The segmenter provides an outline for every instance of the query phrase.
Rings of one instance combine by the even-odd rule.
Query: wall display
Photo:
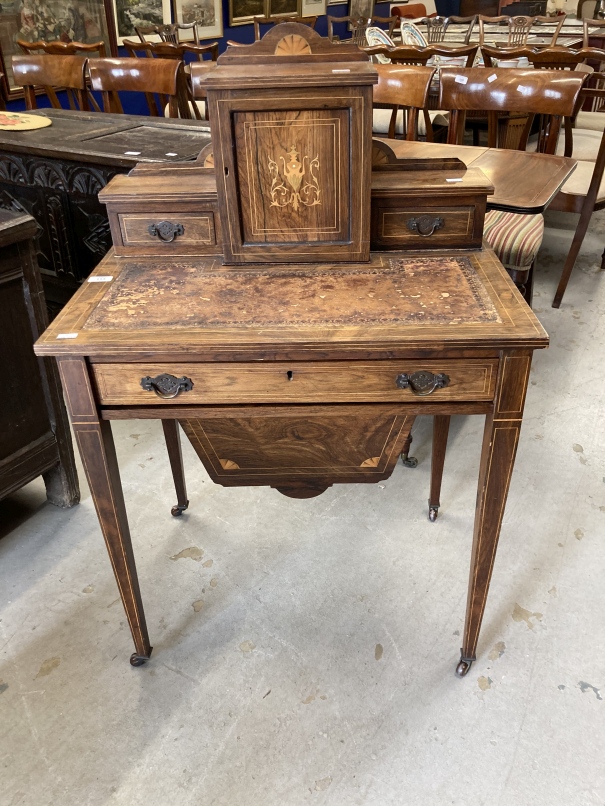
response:
[[[20,39],[30,42],[43,40],[47,42],[58,41],[66,42],[75,41],[86,43],[105,41],[108,52],[112,52],[115,43],[110,6],[111,0],[8,0],[0,4],[0,70],[4,75],[4,85],[7,96],[11,98],[22,95],[22,89],[15,84],[12,72],[12,56],[22,53],[15,40]]]
[[[138,38],[134,27],[142,27],[154,25],[168,24],[172,22],[170,0],[113,0],[113,7],[118,45],[122,45],[124,39]],[[160,37],[149,36],[150,40],[156,39],[160,42]]]
[[[254,16],[266,16],[266,4],[265,0],[229,0],[229,22],[230,26],[237,26],[252,23]]]
[[[222,0],[173,0],[173,13],[175,23],[186,24],[197,22],[197,31],[200,39],[214,39],[223,37]],[[186,32],[180,31],[180,37],[183,41],[187,41]]]
[[[349,16],[355,19],[363,18],[368,19],[372,17],[374,12],[374,0],[349,0]]]
[[[308,0],[229,0],[229,26],[238,26],[252,23],[255,17],[297,16],[302,14],[302,4],[306,2],[308,6],[308,12],[303,16],[314,16],[325,13],[325,0],[310,4]],[[311,10],[323,7],[324,11]]]
[[[301,15],[304,17],[320,16],[326,14],[326,0],[302,0],[301,5]]]

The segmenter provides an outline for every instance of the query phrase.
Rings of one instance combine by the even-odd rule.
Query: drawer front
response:
[[[219,252],[220,233],[215,210],[210,207],[208,209],[194,210],[145,211],[133,210],[123,211],[109,210],[109,218],[116,255],[196,255],[215,254]]]
[[[407,249],[457,247],[480,248],[482,239],[484,212],[484,207],[471,204],[450,206],[430,205],[432,206],[419,205],[415,207],[383,205],[373,201],[371,238],[372,248]]]
[[[485,401],[493,398],[498,361],[494,359],[448,360],[406,361],[287,363],[280,362],[249,364],[228,363],[168,364],[98,364],[93,366],[99,402],[104,405],[159,405],[274,403],[385,402],[440,401]],[[431,389],[431,376],[435,377],[435,388]],[[170,375],[174,380],[159,377]],[[424,372],[422,377],[414,374]]]

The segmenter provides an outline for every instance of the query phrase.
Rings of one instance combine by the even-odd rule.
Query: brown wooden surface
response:
[[[0,402],[0,498],[7,496],[40,475],[44,477],[48,500],[60,506],[71,506],[79,501],[79,488],[67,418],[55,361],[51,359],[36,359],[32,344],[48,323],[34,243],[37,227],[30,216],[0,212],[0,370],[3,380],[3,391]]]
[[[63,88],[74,93],[79,109],[85,111],[89,110],[89,102],[87,92],[85,71],[87,59],[83,56],[75,55],[67,55],[63,56],[53,55],[50,59],[42,55],[15,55],[12,60],[12,68],[16,83],[24,88],[26,108],[32,110],[37,108],[36,93],[36,88],[43,88],[51,101],[53,107],[61,108],[55,89]]]

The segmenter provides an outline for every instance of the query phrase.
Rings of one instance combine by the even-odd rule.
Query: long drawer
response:
[[[286,363],[282,362],[258,363],[124,364],[95,364],[93,370],[99,402],[104,405],[210,404],[279,403],[382,402],[400,402],[416,400],[484,401],[493,398],[498,363],[496,359],[455,360]]]

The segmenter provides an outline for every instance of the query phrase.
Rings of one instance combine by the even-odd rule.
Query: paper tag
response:
[[[164,155],[170,157],[175,157],[179,155],[175,152],[168,152]]]
[[[446,178],[446,180],[445,181],[450,183],[461,182],[463,181],[462,178]]]
[[[113,280],[113,276],[104,276],[98,275],[100,276],[92,276],[87,279],[87,282],[91,283],[96,282],[109,282]]]
[[[523,85],[518,85],[516,90],[525,95],[531,94],[532,91],[531,88]]]
[[[73,339],[77,337],[79,333],[62,333],[64,334],[59,334],[55,337],[58,339]]]
[[[350,73],[350,69],[332,69],[331,73]]]
[[[466,84],[468,81],[468,77],[463,75],[457,75],[455,78],[455,82],[461,84]]]
[[[491,83],[496,80],[497,80],[497,75],[495,74],[491,74],[487,79],[488,82]]]
[[[129,155],[136,156],[141,154],[141,152],[139,151],[128,151],[124,152],[125,155]]]

